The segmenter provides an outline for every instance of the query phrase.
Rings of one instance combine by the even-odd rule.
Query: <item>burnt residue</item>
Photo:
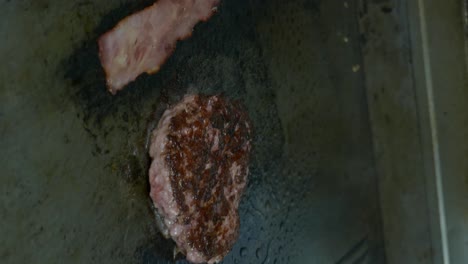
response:
[[[321,1],[315,0],[308,0],[304,1],[304,8],[309,10],[313,12],[315,13],[313,14],[319,14],[320,12],[320,7]]]
[[[381,7],[381,11],[384,13],[389,14],[387,13],[392,13],[393,9],[393,7],[386,5],[385,5]]]
[[[174,257],[174,250],[175,244],[170,240],[157,236],[156,236],[148,241],[135,250],[134,257],[140,261],[138,263],[144,264],[159,263],[174,263],[173,259]]]

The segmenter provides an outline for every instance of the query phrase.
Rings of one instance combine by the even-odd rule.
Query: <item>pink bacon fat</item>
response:
[[[105,72],[109,91],[113,94],[123,89],[125,85],[134,80],[141,74],[145,72],[149,74],[156,73],[173,51],[177,41],[190,37],[194,27],[199,21],[207,21],[216,10],[219,0],[159,0],[157,3],[120,21],[117,26],[100,37],[98,41],[100,60]]]

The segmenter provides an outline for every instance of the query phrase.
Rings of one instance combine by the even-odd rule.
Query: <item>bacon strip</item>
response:
[[[124,19],[114,28],[100,37],[98,41],[100,60],[106,74],[108,89],[113,94],[123,89],[125,85],[134,80],[141,74],[145,72],[149,74],[155,73],[172,53],[175,48],[177,41],[190,37],[194,26],[200,21],[207,21],[216,10],[219,0],[159,0],[158,2],[147,8]]]

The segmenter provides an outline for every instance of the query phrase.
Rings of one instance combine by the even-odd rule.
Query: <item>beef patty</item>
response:
[[[166,110],[152,136],[150,155],[153,160],[149,172],[149,179],[151,187],[150,195],[157,210],[161,216],[168,235],[175,241],[180,251],[185,254],[188,260],[195,263],[213,263],[221,261],[233,246],[238,236],[239,226],[238,206],[247,181],[249,157],[251,148],[251,125],[247,114],[239,102],[232,102],[220,96],[211,96],[191,95],[185,97],[181,102]]]

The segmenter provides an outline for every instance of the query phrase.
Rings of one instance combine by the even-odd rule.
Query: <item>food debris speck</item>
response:
[[[352,66],[352,71],[354,72],[358,72],[360,69],[360,65],[358,64]]]

